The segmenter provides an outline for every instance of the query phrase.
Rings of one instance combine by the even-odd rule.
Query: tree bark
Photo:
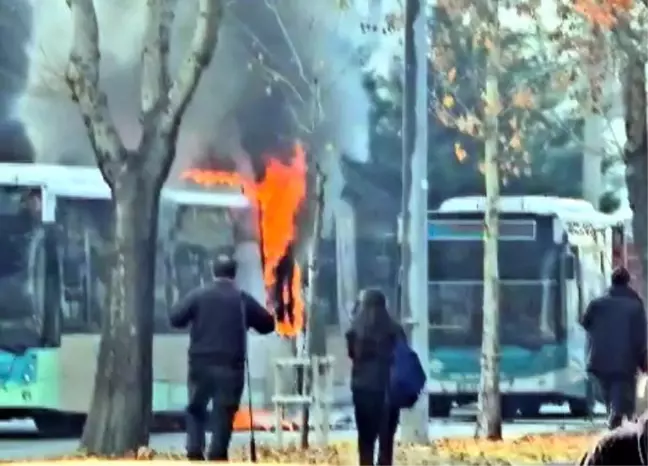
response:
[[[114,189],[115,196],[113,237],[115,246],[109,309],[104,318],[92,404],[81,442],[83,449],[89,453],[107,455],[118,455],[128,451],[136,451],[139,446],[148,444],[152,394],[152,353],[155,255],[159,190],[143,175],[126,174],[115,180]]]
[[[483,13],[490,23],[487,27],[490,43],[486,48],[487,55],[484,123],[485,151],[484,157],[485,169],[486,204],[484,224],[484,252],[483,331],[480,384],[478,398],[478,410],[476,436],[491,439],[502,439],[501,402],[499,388],[499,322],[499,288],[498,255],[499,217],[498,208],[500,192],[498,156],[498,124],[500,99],[498,89],[499,82],[498,77],[500,70],[498,0],[490,0],[487,6],[489,10]]]
[[[170,79],[167,59],[176,0],[147,0],[148,17],[142,61],[141,115],[142,133],[137,151],[126,150],[112,119],[105,92],[100,89],[100,51],[98,22],[93,0],[67,0],[73,19],[73,38],[66,78],[73,98],[77,102],[100,170],[111,190],[114,201],[114,267],[111,279],[110,304],[102,325],[102,334],[92,403],[82,438],[82,446],[90,453],[105,455],[121,455],[148,443],[152,398],[152,358],[154,283],[159,195],[174,160],[176,142],[183,115],[196,89],[203,71],[209,64],[216,47],[223,9],[221,0],[198,0],[198,12],[192,44],[174,82]]]
[[[646,87],[646,63],[638,58],[631,58],[624,73],[623,80],[626,130],[627,138],[623,153],[626,170],[626,180],[629,202],[633,211],[632,229],[634,246],[640,259],[643,276],[641,282],[644,294],[648,292],[646,285],[648,278],[648,224],[647,205],[648,201],[647,174],[648,167],[647,162],[648,142],[646,114],[647,110]]]
[[[340,198],[334,211],[335,233],[337,301],[338,316],[340,331],[344,334],[350,326],[352,310],[358,295],[357,258],[356,252],[357,234],[355,212],[353,206],[346,200]]]
[[[605,110],[603,106],[603,88],[608,75],[606,67],[607,63],[607,54],[605,36],[600,26],[594,24],[587,52],[587,71],[589,88],[588,97],[588,104],[584,121],[584,145],[582,159],[582,194],[584,199],[591,203],[594,207],[598,208],[600,197],[603,192],[603,178],[601,170],[602,161],[605,154],[605,141],[602,136],[610,124],[605,118]]]
[[[307,268],[308,284],[305,302],[306,309],[308,309],[306,325],[306,341],[308,354],[311,359],[315,356],[324,356],[326,352],[326,323],[322,321],[318,307],[317,296],[317,282],[319,269],[318,260],[319,241],[322,235],[324,199],[324,187],[325,179],[320,167],[316,164],[315,187],[315,202],[311,238],[308,250]],[[303,405],[302,415],[301,447],[306,450],[309,446],[309,432],[310,410],[309,406]],[[303,385],[307,392],[311,389],[312,379],[308,378]],[[300,374],[303,381],[304,374]]]
[[[404,51],[403,133],[402,186],[402,218],[401,271],[402,275],[400,320],[403,324],[411,346],[424,368],[429,368],[428,291],[427,221],[428,173],[428,60],[429,46],[427,2],[420,0],[407,0],[405,4]],[[429,396],[421,396],[413,408],[404,412],[402,418],[402,439],[406,442],[425,444],[429,442]]]

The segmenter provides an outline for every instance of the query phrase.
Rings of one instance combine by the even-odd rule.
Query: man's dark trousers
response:
[[[600,375],[596,377],[600,391],[608,413],[608,428],[613,429],[621,425],[624,418],[631,420],[634,416],[635,412],[636,394],[636,378],[625,376],[604,376]]]
[[[213,461],[227,461],[229,444],[231,439],[234,418],[239,406],[244,381],[242,371],[235,371],[217,366],[208,366],[200,365],[189,368],[188,381],[188,401],[186,422],[187,436],[187,455],[190,460],[204,460],[206,430],[208,426],[212,432],[211,440],[207,454],[207,459]],[[206,410],[211,400],[211,414]]]

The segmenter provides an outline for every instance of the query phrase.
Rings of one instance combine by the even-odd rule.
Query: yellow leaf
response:
[[[445,95],[443,98],[443,105],[446,109],[450,109],[453,107],[454,107],[455,102],[453,97],[450,95]]]
[[[513,106],[517,108],[524,109],[529,109],[533,107],[534,103],[534,99],[532,94],[529,89],[525,89],[517,92],[513,95],[512,102]]]
[[[466,159],[468,155],[466,151],[463,149],[459,143],[455,143],[454,145],[454,149],[455,155],[457,159],[460,163],[463,163]]]
[[[509,140],[509,145],[512,149],[516,150],[520,150],[522,147],[522,142],[519,133],[515,133],[511,138],[510,142]]]

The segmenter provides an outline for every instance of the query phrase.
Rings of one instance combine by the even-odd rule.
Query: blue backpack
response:
[[[390,377],[389,398],[391,406],[401,409],[408,409],[413,407],[424,389],[426,382],[426,374],[416,353],[408,344],[405,338],[398,338],[393,351],[393,358]]]

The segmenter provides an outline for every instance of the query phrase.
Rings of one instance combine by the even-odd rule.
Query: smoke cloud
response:
[[[368,138],[369,99],[363,85],[363,75],[377,39],[362,31],[361,25],[369,12],[355,9],[340,11],[332,0],[232,0],[228,5],[215,58],[205,73],[183,122],[179,138],[174,173],[193,164],[207,152],[228,155],[243,147],[256,167],[262,151],[298,138],[306,139],[327,173],[327,203],[329,212],[344,187],[339,163],[341,155],[360,162],[369,161]],[[27,86],[16,104],[16,116],[24,124],[38,162],[93,164],[94,159],[78,110],[69,99],[64,77],[72,36],[70,13],[63,1],[21,0],[32,7],[33,15],[28,51]],[[136,146],[140,132],[138,121],[139,84],[138,71],[146,19],[145,2],[129,0],[95,0],[100,30],[102,87],[107,93],[115,122],[127,145]],[[178,1],[171,54],[172,71],[177,70],[194,30],[197,1]]]
[[[21,125],[11,117],[12,107],[16,97],[23,89],[25,85],[27,69],[27,57],[25,48],[30,32],[30,11],[27,4],[10,0],[0,0],[0,161],[31,161],[31,148]]]

